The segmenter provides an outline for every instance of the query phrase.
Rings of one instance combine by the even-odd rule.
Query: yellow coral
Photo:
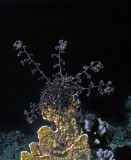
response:
[[[45,126],[41,127],[38,131],[38,135],[39,143],[32,143],[28,146],[30,146],[31,154],[28,152],[22,152],[21,155],[21,160],[39,160],[37,159],[46,160],[89,160],[91,159],[91,155],[89,146],[87,142],[88,142],[88,135],[83,133],[82,129],[78,125],[76,117],[76,107],[79,107],[79,100],[75,101],[75,99],[72,104],[66,111],[62,113],[62,115],[58,113],[54,110],[49,107],[45,110],[43,110],[43,119],[45,119],[51,122],[55,122],[57,128],[55,132],[49,127]],[[67,143],[67,145],[62,147],[62,148],[59,147],[59,143],[57,143],[61,137],[62,135],[66,135],[65,139]]]

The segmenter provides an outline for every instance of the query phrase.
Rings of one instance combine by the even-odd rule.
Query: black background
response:
[[[56,59],[52,59],[51,56],[55,49],[54,49],[60,39],[64,39],[68,41],[68,46],[66,50],[66,54],[64,56],[68,73],[72,75],[82,71],[82,65],[90,65],[90,61],[94,61],[98,60],[102,62],[105,69],[98,73],[92,75],[92,80],[97,84],[102,78],[106,83],[109,79],[113,84],[115,89],[113,94],[110,96],[101,96],[97,91],[93,91],[90,97],[81,96],[82,106],[84,109],[97,114],[105,119],[111,119],[113,124],[113,122],[121,123],[126,121],[126,111],[124,107],[124,104],[128,96],[131,95],[131,18],[130,14],[131,10],[131,6],[128,1],[124,0],[116,1],[106,0],[96,1],[98,0],[78,1],[67,0],[35,1],[31,1],[10,1],[0,2],[0,66],[1,70],[0,83],[0,95],[1,99],[0,108],[0,119],[1,129],[14,128],[22,128],[27,125],[28,125],[23,114],[23,109],[29,109],[29,103],[34,102],[39,103],[40,91],[44,84],[44,80],[43,82],[37,80],[38,75],[34,76],[29,72],[33,69],[33,66],[27,64],[23,67],[20,63],[23,57],[17,57],[17,53],[13,47],[13,43],[17,40],[21,40],[27,46],[27,50],[34,55],[34,61],[42,63],[41,67],[46,75],[50,77],[55,70],[52,69],[52,65],[56,63]],[[84,81],[84,85],[88,85],[88,82]]]

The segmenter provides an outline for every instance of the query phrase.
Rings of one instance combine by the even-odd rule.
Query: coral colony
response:
[[[92,61],[89,66],[83,66],[83,70],[75,75],[68,75],[64,68],[65,62],[63,59],[63,55],[67,46],[67,41],[63,40],[59,40],[59,45],[55,47],[57,53],[52,55],[52,57],[56,57],[59,61],[52,67],[58,69],[58,72],[54,73],[51,78],[48,78],[40,68],[40,63],[36,63],[33,59],[33,55],[27,52],[26,47],[19,39],[13,45],[15,49],[19,51],[17,55],[19,57],[22,55],[26,57],[25,59],[21,60],[21,64],[25,65],[26,63],[33,64],[35,68],[31,71],[34,75],[37,71],[40,75],[39,80],[45,80],[45,84],[41,92],[40,102],[37,104],[30,104],[31,111],[24,110],[24,114],[25,114],[28,122],[33,123],[36,118],[40,115],[42,115],[43,119],[50,122],[54,122],[56,130],[54,130],[47,126],[43,126],[37,131],[38,135],[39,143],[34,143],[34,142],[29,145],[31,153],[25,151],[21,152],[21,160],[39,160],[37,159],[46,160],[93,160],[94,158],[102,160],[115,160],[113,152],[109,149],[104,151],[100,146],[105,148],[111,143],[113,136],[113,130],[111,126],[107,123],[103,121],[99,118],[96,118],[95,115],[88,113],[82,114],[80,107],[79,95],[84,91],[88,97],[92,89],[97,89],[101,95],[106,94],[111,94],[114,89],[110,80],[106,84],[102,79],[97,86],[91,80],[88,88],[83,86],[82,85],[82,76],[85,75],[87,79],[91,79],[91,75],[87,72],[90,70],[94,71],[95,73],[100,71],[104,67],[100,61]],[[96,152],[95,150],[96,146],[97,148]],[[95,155],[93,152],[95,151]]]

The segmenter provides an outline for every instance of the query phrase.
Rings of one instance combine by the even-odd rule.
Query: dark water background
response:
[[[50,77],[54,71],[52,67],[55,62],[51,57],[55,47],[60,39],[64,39],[68,41],[68,46],[66,50],[66,54],[64,56],[68,73],[72,75],[82,70],[82,65],[89,65],[90,61],[95,61],[97,60],[102,62],[105,69],[98,73],[92,75],[92,81],[98,83],[102,78],[106,83],[109,79],[113,84],[115,89],[113,94],[109,96],[105,95],[101,96],[97,91],[93,91],[90,97],[86,99],[85,94],[81,96],[82,107],[83,109],[93,113],[114,125],[125,125],[128,120],[127,116],[128,112],[125,107],[125,102],[131,94],[131,15],[131,6],[129,2],[125,0],[116,1],[106,0],[99,1],[95,0],[86,1],[86,0],[79,1],[67,0],[35,1],[0,1],[0,66],[1,70],[0,75],[0,95],[1,99],[0,108],[0,130],[7,132],[10,130],[21,130],[25,131],[29,129],[29,132],[34,132],[44,123],[41,119],[31,126],[25,121],[25,117],[23,113],[24,109],[29,109],[29,103],[34,102],[38,103],[40,96],[40,90],[43,86],[45,82],[38,81],[37,76],[33,76],[30,72],[33,67],[27,64],[23,67],[20,63],[21,58],[16,56],[17,52],[13,49],[13,43],[17,40],[22,40],[27,47],[28,51],[33,54],[36,61],[42,63],[42,68],[45,74]],[[88,85],[88,83],[84,80],[83,85]]]

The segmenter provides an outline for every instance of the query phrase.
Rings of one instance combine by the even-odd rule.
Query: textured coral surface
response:
[[[79,100],[75,101],[66,111],[61,114],[60,114],[54,110],[49,107],[47,109],[43,110],[43,119],[45,119],[51,122],[54,122],[56,126],[56,130],[54,131],[49,127],[45,126],[41,127],[38,131],[38,135],[39,143],[32,143],[28,146],[30,146],[31,153],[25,151],[21,153],[21,160],[39,160],[37,159],[46,160],[89,160],[91,159],[91,155],[89,146],[87,142],[88,142],[88,135],[83,133],[82,129],[79,126],[77,122],[76,113],[76,109],[79,105]]]

